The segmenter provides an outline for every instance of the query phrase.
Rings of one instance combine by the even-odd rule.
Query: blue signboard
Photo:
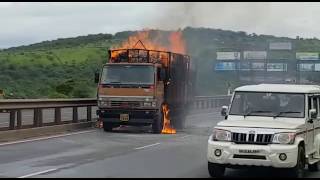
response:
[[[218,62],[220,63],[216,63],[215,66],[215,70],[220,71],[229,71],[236,70],[236,63],[232,62]]]

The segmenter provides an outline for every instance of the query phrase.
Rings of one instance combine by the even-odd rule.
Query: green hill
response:
[[[107,61],[107,50],[112,46],[118,44],[136,32],[134,31],[117,32],[115,35],[107,34],[100,34],[53,40],[24,46],[8,48],[0,51],[0,89],[4,89],[7,98],[33,98],[82,97],[95,97],[96,86],[93,82],[94,76],[94,72],[101,67],[101,65]],[[197,94],[203,95],[225,94],[226,81],[232,82],[236,85],[235,77],[222,75],[213,71],[213,63],[217,51],[254,50],[267,50],[269,41],[292,41],[295,50],[304,51],[320,51],[320,41],[317,39],[303,39],[299,38],[295,39],[265,35],[248,34],[244,32],[224,31],[226,30],[203,28],[188,28],[183,29],[183,35],[187,45],[188,54],[192,56],[194,61],[198,66]],[[293,54],[289,52],[275,52],[270,54],[271,58],[283,57],[294,58]],[[168,31],[154,30],[153,32],[168,34]]]

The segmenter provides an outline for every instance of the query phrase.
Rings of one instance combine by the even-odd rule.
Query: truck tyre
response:
[[[214,163],[208,162],[208,167],[209,175],[214,178],[219,177],[223,177],[225,172],[225,166],[222,166],[224,165]]]
[[[314,172],[318,171],[319,167],[318,169],[318,162],[317,162],[313,164],[308,164],[308,169],[310,172]]]
[[[164,116],[163,118],[162,108],[161,111],[160,109],[154,118],[152,126],[152,132],[156,134],[160,134],[162,130],[163,126],[163,122]]]
[[[109,123],[103,122],[103,128],[105,132],[111,132],[113,128],[113,125]]]
[[[175,128],[180,129],[184,129],[185,125],[185,118],[186,118],[184,114],[179,114],[181,115],[177,116],[177,121],[175,123]]]
[[[300,145],[298,148],[297,163],[295,167],[291,168],[289,174],[290,172],[289,176],[291,176],[295,178],[302,178],[304,176],[305,160],[305,152],[304,147]]]

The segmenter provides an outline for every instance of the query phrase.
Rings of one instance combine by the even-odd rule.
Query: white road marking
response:
[[[58,169],[53,168],[55,169],[50,169],[38,172],[37,172],[30,174],[18,177],[19,178],[24,178],[33,176],[42,174],[47,173],[52,171],[56,171]]]
[[[89,130],[87,131],[76,132],[74,133],[64,134],[51,136],[38,138],[25,140],[17,141],[2,143],[1,142],[0,146],[9,145],[21,143],[23,143],[37,141],[50,139],[55,138],[68,136],[73,135],[87,133],[92,132],[97,130]]]
[[[181,139],[191,136],[192,135],[185,135],[185,136],[178,138]]]
[[[153,146],[159,145],[161,143],[154,143],[156,144],[152,144],[140,147],[134,149],[137,150],[147,148]]]

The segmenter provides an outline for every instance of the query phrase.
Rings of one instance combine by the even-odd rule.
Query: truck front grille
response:
[[[272,134],[255,134],[237,133],[232,133],[231,140],[231,141],[236,143],[239,144],[257,144],[266,145],[271,143],[272,141]]]
[[[126,107],[131,108],[140,107],[140,103],[138,102],[129,102],[125,101],[127,102],[123,101],[111,101],[110,105],[112,106],[110,107]]]

